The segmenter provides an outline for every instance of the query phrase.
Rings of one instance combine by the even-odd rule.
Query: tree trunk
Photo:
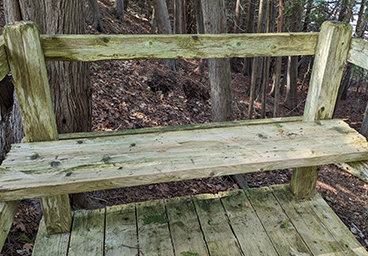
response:
[[[174,0],[174,26],[175,34],[182,34],[182,12],[183,14],[182,5],[183,1],[181,0]]]
[[[236,3],[236,5],[234,17],[234,24],[232,28],[232,33],[239,33],[240,31],[240,26],[241,8],[241,0],[237,0]],[[239,71],[237,67],[238,58],[231,58],[230,64],[231,66],[231,70],[235,72],[239,72]]]
[[[297,87],[298,69],[297,65],[298,61],[298,56],[288,57],[288,62],[287,83],[286,98],[284,104],[284,106],[288,107],[290,109],[295,109],[297,106]],[[291,24],[290,28],[291,32],[300,32],[300,23],[302,11],[302,7],[300,3],[298,2],[294,2],[291,11],[291,16],[290,18]]]
[[[248,0],[248,12],[246,25],[246,29],[247,33],[253,33],[254,31],[254,17],[255,9],[257,2],[256,0]],[[252,70],[252,66],[253,58],[245,58],[244,61],[244,65],[242,73],[245,75],[250,76],[251,76]]]
[[[197,31],[198,34],[203,34],[205,33],[204,30],[203,15],[201,5],[201,0],[194,0],[195,11],[196,13]],[[197,69],[200,74],[204,75],[204,70],[206,62],[206,60],[202,59],[200,59]]]
[[[124,2],[126,1],[122,0],[116,0],[115,2],[115,6],[114,6],[116,11],[116,15],[119,20],[123,22],[124,22],[124,15],[125,7]],[[90,1],[92,0],[88,0]]]
[[[88,63],[76,62],[48,62],[47,66],[49,77],[50,86],[58,130],[58,133],[85,132],[91,130],[91,106],[92,98]],[[74,0],[63,1],[59,0],[19,0],[20,12],[23,16],[19,19],[27,20],[31,20],[37,23],[41,34],[85,34],[85,29],[84,27],[85,15],[84,1]],[[86,197],[77,194],[78,200],[73,200],[73,204],[77,207],[87,208],[90,204]]]
[[[257,95],[256,89],[258,86],[258,91],[259,93],[259,88],[262,82],[262,77],[263,71],[262,66],[263,68],[263,57],[256,57],[254,58],[253,59],[253,64],[250,89],[249,105],[248,114],[248,118],[251,119],[253,118],[254,106],[254,102],[256,98],[256,93]],[[265,0],[261,0],[259,6],[258,22],[257,27],[257,33],[262,33],[266,32],[267,9],[268,8],[267,1]]]
[[[86,16],[86,21],[90,23],[94,29],[99,30],[97,31],[103,32],[105,31],[103,26],[101,22],[100,15],[99,6],[97,0],[89,0],[87,1]]]
[[[211,96],[212,118],[213,122],[234,120],[233,119],[232,90],[231,89],[231,76],[229,59],[208,59],[209,70],[209,74],[211,89]],[[205,33],[210,34],[226,33],[226,24],[225,5],[224,0],[201,0],[202,6]]]
[[[169,16],[167,7],[166,2],[165,0],[153,0],[153,6],[158,29],[159,34],[172,34],[172,31]],[[177,62],[178,64],[177,60],[163,60],[163,63],[167,65],[171,70],[178,71]]]

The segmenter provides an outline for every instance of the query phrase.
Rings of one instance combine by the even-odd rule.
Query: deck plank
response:
[[[313,200],[309,201],[310,207],[314,210],[316,214],[323,222],[326,227],[329,231],[344,249],[347,255],[351,255],[368,256],[368,253],[362,245],[358,242],[354,236],[348,229],[342,221],[319,194],[316,194]]]
[[[181,197],[169,199],[166,200],[166,204],[170,229],[171,234],[174,248],[177,255],[182,255],[186,253],[190,254],[190,253],[203,256],[209,255],[207,247],[203,237],[195,210],[194,205],[190,196],[184,196],[186,197]]]
[[[137,233],[135,203],[129,203],[131,204],[113,206],[106,209],[105,248],[105,255],[110,256],[119,255],[134,256],[138,255],[138,237]]]
[[[282,208],[290,219],[291,222],[295,227],[302,238],[314,255],[335,255],[344,256],[346,253],[338,242],[334,238],[323,223],[315,213],[308,203],[311,200],[296,200],[290,191],[288,187],[281,185],[283,186],[272,186],[272,190]]]
[[[207,194],[203,194],[194,196],[193,199],[203,233],[204,233],[206,242],[211,256],[223,256],[224,254],[233,256],[238,255],[244,255],[241,249],[238,241],[230,228],[226,214],[219,198],[217,195]]]
[[[165,204],[163,200],[157,200],[153,201],[148,201],[136,204],[137,210],[138,232],[139,250],[142,255],[157,256],[164,255],[170,256],[174,256],[173,248],[168,225],[168,220],[165,208]]]
[[[47,234],[46,225],[44,219],[42,217],[39,227],[38,231],[33,250],[32,256],[47,256],[51,255],[56,256],[67,256],[68,250],[68,246],[70,237],[70,233],[65,233],[50,235]]]
[[[245,191],[239,190],[238,191],[224,192],[219,193],[219,196],[229,218],[230,224],[242,248],[245,248],[244,253],[249,256],[258,255],[278,255],[273,246],[268,236],[256,214],[244,192]]]
[[[94,255],[103,255],[104,247],[104,231],[105,213],[105,209],[99,209],[95,210],[85,210],[75,211],[74,216],[68,255],[69,256]]]
[[[368,149],[366,139],[340,120],[325,120],[315,123],[292,122],[264,124],[170,132],[120,136],[52,142],[24,143],[14,145],[0,169],[0,201],[64,194],[156,183],[258,171],[317,165],[345,161],[351,161],[368,159]]]
[[[304,256],[308,255],[312,255],[288,217],[283,211],[272,192],[268,187],[264,187],[260,188],[246,190],[247,195],[259,218],[266,230],[273,244],[279,255],[300,255]]]

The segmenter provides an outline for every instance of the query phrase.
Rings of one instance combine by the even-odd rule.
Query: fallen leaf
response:
[[[33,244],[32,244],[27,243],[23,245],[23,249],[25,249],[28,255],[29,254],[33,251]]]

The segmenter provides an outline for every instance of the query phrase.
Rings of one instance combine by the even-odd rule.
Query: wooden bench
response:
[[[6,25],[0,51],[0,79],[11,70],[20,104],[27,142],[14,144],[0,168],[0,246],[4,241],[21,199],[40,197],[44,215],[35,244],[34,255],[273,255],[364,255],[368,254],[315,190],[319,164],[368,161],[368,145],[366,139],[341,120],[331,120],[344,65],[347,60],[367,68],[365,41],[351,41],[351,26],[343,23],[325,22],[320,33],[151,36],[39,35],[36,25],[30,21]],[[299,55],[316,55],[303,118],[282,118],[155,128],[95,133],[57,134],[44,60],[85,61],[120,59],[175,58],[214,58],[268,56],[294,56]],[[294,168],[290,185],[286,185],[186,197],[109,207],[105,209],[71,212],[68,194],[96,190],[277,169]]]

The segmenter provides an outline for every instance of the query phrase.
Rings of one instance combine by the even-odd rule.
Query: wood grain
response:
[[[16,213],[17,213],[20,202],[21,201],[13,201],[11,202],[0,202],[0,248],[2,248],[12,224]]]
[[[108,256],[120,255],[133,256],[139,255],[138,252],[138,247],[137,238],[138,240],[136,221],[136,217],[135,202],[130,204],[113,206],[107,208],[106,213],[106,221],[105,248],[105,255]]]
[[[211,256],[218,256],[223,255],[225,251],[227,255],[232,255],[234,256],[239,255],[243,255],[243,252],[237,239],[233,234],[231,229],[224,209],[221,203],[220,199],[217,195],[209,194],[201,194],[193,197],[194,203],[198,217],[205,239],[209,252]]]
[[[205,58],[253,57],[256,56],[285,56],[314,55],[318,37],[318,33],[270,33],[268,34],[230,34],[208,35],[42,35],[41,40],[46,60],[51,61],[83,61],[144,59],[167,59],[186,58],[190,59]]]
[[[69,245],[70,233],[62,233],[58,234],[48,235],[44,218],[42,218],[38,229],[37,236],[35,241],[32,256],[47,256],[51,255],[56,256],[67,256],[68,250]]]
[[[23,143],[14,145],[0,169],[0,200],[5,201],[49,195],[54,195],[164,182],[251,172],[324,164],[346,161],[355,161],[368,159],[368,151],[366,139],[341,120],[325,120],[316,122],[297,122],[229,127],[195,130],[107,137],[77,140],[66,140],[51,142]]]
[[[5,45],[4,38],[3,36],[0,36],[0,81],[4,79],[4,77],[8,74],[10,70],[9,66],[5,49]]]
[[[368,69],[368,42],[363,39],[356,38],[352,38],[351,45],[351,46],[348,57],[348,61],[354,64],[363,68]]]
[[[351,25],[343,23],[330,21],[323,23],[319,36],[308,93],[304,110],[303,121],[312,121],[332,118],[339,88],[344,68],[347,60],[351,39],[352,29]],[[307,198],[313,196],[318,175],[318,167],[312,165],[309,167],[294,169],[290,184],[294,195],[298,198]]]
[[[104,247],[104,231],[105,209],[99,209],[95,210],[79,210],[74,213],[73,225],[71,234],[69,247],[68,256],[93,255],[103,255]]]

